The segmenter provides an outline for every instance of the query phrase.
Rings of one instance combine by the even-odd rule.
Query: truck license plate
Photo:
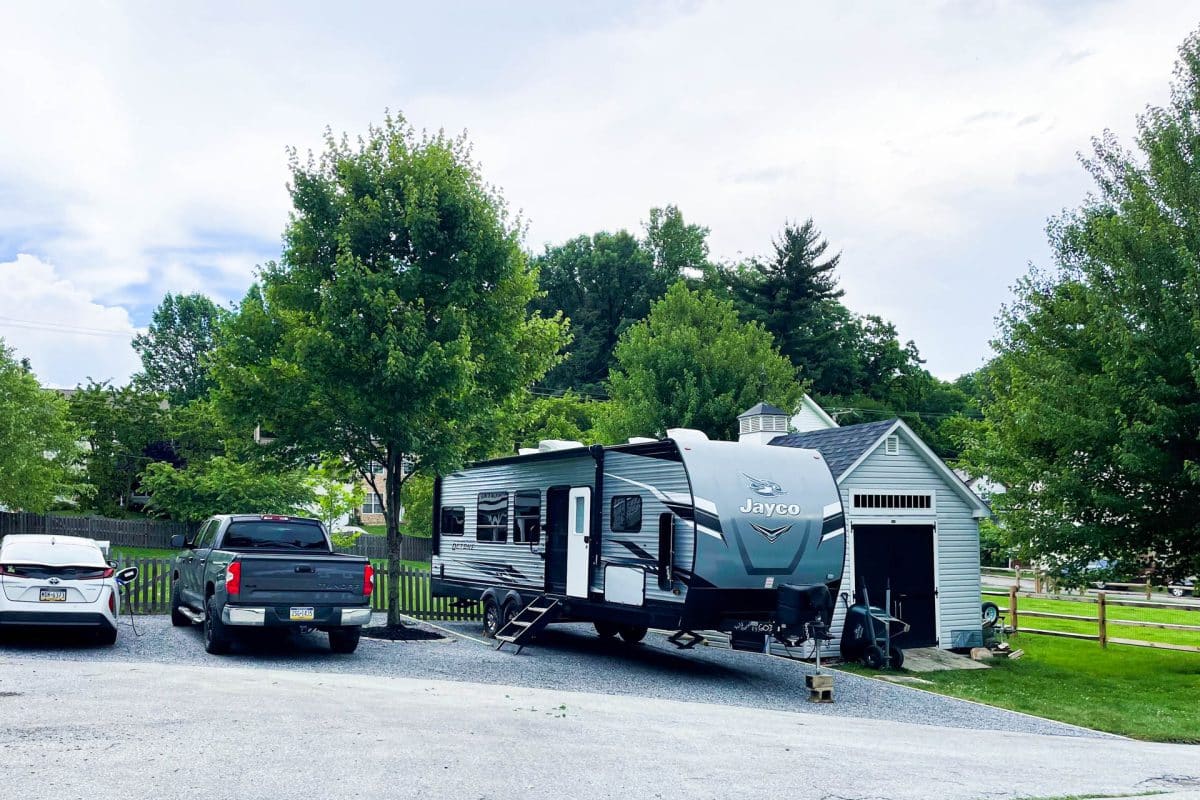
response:
[[[290,610],[290,619],[293,621],[312,621],[314,618],[314,607],[292,607]]]
[[[64,589],[39,589],[39,602],[65,602],[67,599],[67,591]]]

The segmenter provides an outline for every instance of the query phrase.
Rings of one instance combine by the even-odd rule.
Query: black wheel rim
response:
[[[499,609],[493,604],[488,604],[485,610],[485,626],[488,631],[493,633],[498,629],[499,617]]]

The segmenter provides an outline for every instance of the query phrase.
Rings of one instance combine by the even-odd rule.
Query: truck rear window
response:
[[[229,548],[298,549],[328,551],[328,546],[321,527],[316,524],[286,521],[252,520],[234,522],[230,524],[225,534],[222,545]]]

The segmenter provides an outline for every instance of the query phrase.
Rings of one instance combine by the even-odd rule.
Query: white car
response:
[[[119,583],[133,581],[138,571],[134,566],[116,574],[97,542],[86,538],[52,535],[10,535],[0,540],[0,628],[19,627],[92,629],[99,643],[110,645],[116,642],[120,600]]]

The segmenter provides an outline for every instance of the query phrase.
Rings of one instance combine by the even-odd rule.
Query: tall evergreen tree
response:
[[[822,367],[838,349],[836,345],[843,339],[835,322],[840,304],[834,305],[843,294],[837,283],[836,271],[841,254],[829,253],[829,246],[810,218],[800,225],[788,223],[773,244],[773,254],[767,259],[753,259],[738,268],[732,276],[732,284],[740,311],[744,317],[759,322],[776,338],[781,352],[800,368],[818,389],[826,387]]]

